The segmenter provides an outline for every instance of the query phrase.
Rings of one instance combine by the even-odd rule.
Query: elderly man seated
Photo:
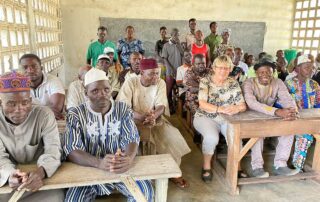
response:
[[[67,97],[67,109],[78,106],[86,101],[87,101],[84,91],[85,90],[83,84],[85,74],[92,68],[90,65],[86,65],[81,67],[80,67],[78,71],[78,79],[72,82],[69,86]]]
[[[97,68],[105,72],[105,73],[108,78],[111,88],[111,92],[112,98],[116,98],[117,95],[119,90],[120,90],[119,75],[114,68],[112,69],[110,69],[112,64],[112,62],[108,55],[107,54],[103,54],[98,57]]]
[[[158,67],[155,59],[143,59],[140,64],[141,74],[140,76],[131,78],[125,81],[120,91],[117,99],[126,103],[133,108],[135,122],[140,123],[139,125],[153,125],[155,126],[150,129],[156,145],[156,151],[161,154],[168,153],[172,155],[178,165],[180,165],[182,156],[190,152],[190,150],[186,142],[179,131],[166,120],[162,116],[165,112],[169,116],[168,103],[166,95],[166,86],[164,81],[160,77],[161,69]],[[175,178],[171,180],[180,187],[183,188],[188,186],[187,182],[182,178]],[[155,125],[157,119],[162,119],[164,123],[160,125]]]
[[[273,116],[277,116],[289,121],[297,119],[296,105],[289,93],[284,83],[280,79],[272,77],[276,67],[276,64],[273,60],[272,56],[268,55],[264,57],[254,66],[257,77],[247,79],[244,83],[243,88],[245,100],[249,108],[256,111]],[[293,141],[294,135],[289,135],[287,136],[282,136],[278,137],[278,143],[274,160],[273,174],[278,175],[290,176],[298,173],[298,171],[287,168],[287,162],[289,158]],[[251,158],[252,176],[260,178],[264,178],[269,177],[269,173],[264,170],[263,165],[264,163],[262,155],[263,147],[263,138],[260,138],[252,148]]]
[[[52,176],[60,165],[61,149],[58,130],[55,118],[53,112],[47,107],[31,104],[32,100],[30,93],[30,88],[31,82],[29,78],[17,72],[11,72],[0,76],[0,101],[1,105],[0,118],[0,186],[8,183],[11,188],[20,190],[25,189],[29,192],[24,193],[20,201],[26,201],[30,202],[39,201],[62,202],[64,198],[64,192],[60,190],[40,191],[36,191],[44,185],[43,179]],[[36,163],[37,167],[34,171],[28,172],[16,168],[16,164],[26,164],[28,163]],[[8,201],[13,194],[8,194],[0,195],[0,201]]]
[[[62,113],[64,108],[65,96],[65,92],[63,84],[59,78],[49,74],[47,74],[42,71],[43,69],[40,58],[34,54],[25,54],[19,59],[20,66],[26,75],[30,78],[31,82],[31,90],[32,100],[34,104],[49,106],[55,115],[56,119],[65,119]]]
[[[318,83],[314,80],[310,79],[314,65],[314,57],[311,55],[305,54],[307,55],[302,55],[298,57],[297,61],[297,65],[295,69],[298,75],[290,79],[285,82],[288,88],[290,93],[295,101],[299,109],[303,109],[320,108],[320,88]],[[313,136],[310,134],[302,134],[294,136],[296,138],[294,151],[293,158],[292,162],[294,167],[303,173],[304,164],[307,156],[308,149],[311,145],[313,141]]]
[[[108,78],[104,72],[95,68],[86,73],[84,82],[85,92],[89,102],[84,103],[77,107],[68,109],[67,122],[63,148],[68,161],[81,165],[98,168],[107,172],[122,173],[129,169],[136,155],[138,146],[140,139],[137,129],[132,118],[133,114],[129,106],[122,102],[115,102],[111,97],[111,88]],[[125,195],[131,202],[135,201],[129,191],[123,183],[110,183],[98,185],[70,188],[67,192],[65,202],[94,201],[96,196],[109,195],[115,189]],[[151,181],[146,180],[144,181],[136,181],[142,192],[148,201],[152,201],[153,197],[153,190]]]

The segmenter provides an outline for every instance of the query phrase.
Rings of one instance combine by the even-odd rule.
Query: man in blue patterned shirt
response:
[[[66,130],[63,149],[68,160],[74,163],[84,166],[88,166],[97,168],[114,173],[122,173],[127,171],[130,167],[137,152],[138,145],[140,140],[137,129],[132,118],[132,111],[124,102],[116,102],[111,99],[111,88],[107,77],[103,71],[96,69],[92,69],[86,73],[84,82],[85,88],[85,93],[88,98],[88,102],[84,103],[77,107],[70,108],[68,112]],[[69,202],[86,201],[94,201],[97,195],[109,195],[115,188],[129,199],[127,201],[136,201],[123,183],[109,183],[99,185],[70,188],[67,192],[65,201]],[[152,201],[153,195],[153,189],[150,181],[147,180],[143,181],[135,181],[148,201]]]
[[[120,58],[121,65],[122,65],[124,69],[126,69],[130,68],[129,62],[129,58],[132,52],[138,52],[143,55],[145,51],[143,47],[143,44],[141,40],[135,38],[134,34],[135,32],[134,27],[129,25],[129,26],[126,27],[126,38],[120,39],[119,40],[117,46],[117,51]]]

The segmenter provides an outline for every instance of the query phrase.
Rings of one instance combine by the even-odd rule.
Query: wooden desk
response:
[[[270,116],[257,112],[249,111],[232,116],[223,115],[223,118],[227,121],[228,125],[227,135],[228,141],[228,150],[226,171],[217,159],[214,166],[214,170],[217,175],[230,189],[230,194],[234,195],[239,193],[238,185],[247,184],[273,182],[288,180],[304,179],[307,178],[319,179],[320,165],[320,134],[319,136],[320,128],[320,109],[304,109],[300,111],[300,118],[294,121],[284,121],[279,118]],[[249,150],[256,143],[259,138],[268,137],[289,135],[293,135],[295,134],[313,134],[316,140],[316,145],[313,160],[312,169],[308,172],[289,177],[284,177],[272,176],[266,179],[249,178],[243,179],[238,179],[237,175],[239,162]],[[241,140],[246,138],[251,139],[241,148]]]
[[[155,179],[155,202],[165,202],[167,198],[168,178],[177,177],[181,177],[181,170],[172,157],[168,154],[163,154],[161,155],[139,156],[135,158],[133,165],[128,171],[122,174],[116,174],[90,167],[84,167],[68,162],[63,163],[54,175],[50,178],[45,179],[44,183],[45,185],[39,190],[45,190],[67,188],[72,187],[85,186],[110,183],[124,182],[129,190],[138,201],[143,201],[145,200],[134,196],[137,196],[135,192],[141,192],[137,187],[133,180],[148,180]],[[29,171],[34,169],[37,165],[21,165],[17,167],[24,171]],[[4,187],[0,188],[0,194],[9,193],[13,191],[8,185]]]

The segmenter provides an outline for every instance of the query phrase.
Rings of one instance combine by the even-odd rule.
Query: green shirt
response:
[[[100,43],[98,40],[90,44],[87,53],[87,60],[91,60],[91,64],[94,68],[96,65],[98,56],[104,53],[104,49],[107,47],[110,47],[114,49],[114,60],[116,61],[118,59],[118,55],[116,51],[116,47],[114,43],[113,42],[108,40],[103,43],[104,44]]]
[[[211,34],[206,37],[204,41],[204,43],[208,45],[210,49],[210,57],[212,61],[218,56],[217,49],[219,45],[222,41],[222,37],[219,35],[215,35],[211,33]]]

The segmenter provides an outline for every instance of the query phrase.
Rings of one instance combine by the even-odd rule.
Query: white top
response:
[[[291,79],[297,76],[297,73],[294,71],[290,73],[289,74],[286,78],[285,81],[286,79],[286,81]]]
[[[58,77],[48,74],[43,73],[43,82],[35,89],[31,89],[31,93],[32,99],[33,104],[46,106],[50,106],[50,96],[57,93],[65,95],[65,92],[64,87],[61,81]]]
[[[127,80],[131,78],[132,78],[139,76],[135,73],[134,72],[132,73],[129,71],[128,71],[124,78],[126,79],[124,80]]]
[[[183,82],[184,87],[183,88],[179,87],[179,96],[183,93],[187,91],[188,88],[186,87],[184,78],[185,74],[188,69],[188,66],[184,65],[183,65],[179,67],[178,66],[177,71],[176,80],[179,81],[177,80],[182,80]]]
[[[78,80],[73,81],[69,86],[68,92],[67,95],[67,109],[78,106],[83,103],[87,101],[87,99],[85,95],[85,89],[83,85],[81,80],[78,79]]]
[[[244,72],[246,76],[249,69],[247,64],[241,61],[238,62],[240,63],[236,66],[240,67]]]

